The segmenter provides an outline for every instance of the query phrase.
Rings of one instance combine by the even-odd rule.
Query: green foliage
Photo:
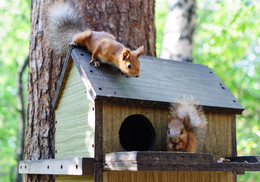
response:
[[[204,2],[199,3],[197,13],[198,15],[197,20],[199,24],[196,31],[194,50],[194,57],[197,63],[206,64],[213,68],[220,77],[227,85],[231,91],[245,108],[243,116],[238,117],[237,128],[242,132],[237,132],[238,144],[238,151],[240,155],[260,155],[260,147],[256,148],[259,143],[259,134],[258,134],[260,127],[259,119],[260,103],[259,104],[260,96],[260,74],[258,70],[260,69],[260,33],[259,29],[260,19],[260,7],[255,5],[253,1],[236,1],[236,3],[231,3],[220,1],[214,5],[214,9],[213,10],[208,7],[206,7]]]
[[[197,15],[197,28],[194,40],[194,48],[193,55],[196,63],[205,64],[214,69],[214,70],[246,109],[242,116],[237,117],[237,135],[238,151],[239,155],[260,155],[260,118],[260,59],[260,4],[255,0],[241,0],[231,1],[225,0],[221,1],[198,0]],[[13,177],[12,171],[15,164],[18,123],[16,76],[18,66],[22,64],[29,51],[30,15],[30,1],[1,0],[0,5],[0,43],[1,47],[0,52],[0,123],[0,171],[1,181],[10,181]],[[164,25],[168,9],[167,0],[156,0],[156,19],[157,55],[159,55],[163,34]],[[238,176],[238,181],[260,181],[260,177],[259,172],[249,172],[244,175]],[[27,80],[26,75],[24,80]]]
[[[255,0],[238,0],[234,1],[224,0],[217,1],[201,0],[197,0],[197,23],[196,32],[194,38],[194,45],[193,56],[196,63],[205,64],[213,69],[223,81],[239,101],[245,108],[243,115],[237,117],[237,143],[238,155],[260,155],[260,70],[260,3]],[[260,181],[260,177],[259,172],[246,172],[246,175],[238,175],[238,181]],[[160,25],[156,23],[157,35],[162,33]],[[156,9],[158,16],[165,16],[160,14],[161,9]],[[157,45],[161,45],[161,40],[157,39]],[[166,3],[166,1],[157,1],[157,3]],[[163,21],[166,17],[157,18]],[[160,5],[162,8],[166,5]]]
[[[17,141],[18,123],[17,98],[16,75],[18,66],[22,64],[29,51],[29,44],[30,22],[30,3],[28,0],[24,1],[6,0],[1,0],[0,5],[0,43],[1,47],[0,52],[0,122],[0,171],[1,181],[10,181],[14,176],[13,170],[16,163],[16,153]]]

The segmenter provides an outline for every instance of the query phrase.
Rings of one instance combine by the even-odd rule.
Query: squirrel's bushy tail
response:
[[[68,45],[71,41],[74,35],[82,31],[83,27],[82,28],[83,23],[81,21],[82,19],[79,14],[75,7],[73,7],[73,5],[68,2],[61,1],[57,1],[44,6],[46,11],[45,13],[46,21],[46,29],[45,36],[47,39],[51,48],[55,51],[62,55],[65,55],[68,49]]]
[[[190,122],[189,124],[195,134],[195,135],[197,142],[197,151],[200,151],[204,143],[207,131],[207,125],[208,123],[205,115],[201,106],[197,105],[195,99],[192,96],[188,97],[181,97],[183,98],[177,100],[177,103],[173,103],[170,108],[172,117],[177,119],[181,119],[182,120],[187,114]]]

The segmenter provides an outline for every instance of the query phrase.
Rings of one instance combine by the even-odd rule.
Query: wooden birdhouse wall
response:
[[[117,172],[119,171],[115,171],[111,172],[104,172],[104,182],[129,182],[127,181],[142,182],[146,181],[153,182],[210,182],[232,182],[233,180],[233,176],[232,172],[207,172],[203,171],[199,172],[184,171],[141,171],[135,172],[129,171]]]
[[[104,103],[102,109],[103,107],[103,123],[102,127],[103,137],[103,147],[102,149],[104,154],[112,152],[125,151],[125,149],[121,146],[119,136],[119,131],[122,124],[125,119],[129,116],[137,114],[140,114],[146,117],[150,121],[154,128],[155,132],[155,140],[154,145],[151,150],[157,151],[165,149],[165,139],[167,128],[167,121],[168,111],[160,109],[155,109],[147,107],[133,106],[129,106],[118,104],[114,104]],[[140,125],[136,124],[136,131]]]
[[[143,182],[147,181],[152,182],[187,182],[185,181],[192,182],[225,182],[230,182],[234,181],[232,172],[220,172],[202,171],[198,171],[194,172],[190,171],[105,171],[103,174],[103,181],[106,182],[127,182],[131,181],[136,182]],[[69,182],[73,181],[88,182],[94,182],[94,180],[93,176],[86,176],[88,175],[80,176],[70,176],[58,175],[60,176],[56,176],[55,181],[60,182]]]
[[[95,120],[94,103],[88,92],[87,92],[85,87],[75,65],[72,63],[72,67],[67,76],[65,87],[63,89],[63,93],[58,106],[56,110],[56,122],[55,145],[55,158],[81,157],[94,157],[94,140]]]
[[[170,111],[167,109],[162,109],[147,107],[143,107],[130,105],[114,104],[104,103],[102,106],[103,122],[102,127],[103,139],[102,150],[105,155],[105,153],[116,152],[125,151],[125,150],[120,143],[119,135],[119,131],[121,126],[123,122],[127,117],[132,115],[139,114],[144,115],[150,121],[154,128],[155,132],[155,138],[154,145],[151,150],[154,151],[166,151],[166,146],[167,124],[168,126],[167,117]],[[205,113],[208,120],[208,133],[206,139],[205,144],[200,152],[213,154],[214,158],[217,160],[222,157],[231,156],[234,149],[232,147],[232,132],[235,126],[235,115],[230,114],[214,113]],[[137,124],[136,127],[140,127]]]
[[[204,153],[208,153],[212,154],[215,160],[219,160],[221,158],[231,156],[235,156],[236,154],[236,135],[235,114],[215,113],[206,113],[206,116],[208,120],[208,133],[205,141],[205,145],[203,151],[200,151]]]

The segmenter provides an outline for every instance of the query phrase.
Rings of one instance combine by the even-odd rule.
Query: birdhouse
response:
[[[143,56],[139,58],[141,66],[141,73],[139,78],[129,78],[123,75],[119,70],[112,66],[103,64],[98,69],[89,64],[92,55],[81,49],[71,47],[66,58],[53,103],[55,110],[56,122],[55,145],[55,159],[36,161],[20,161],[20,172],[34,174],[56,174],[56,181],[111,181],[115,182],[134,181],[165,181],[235,181],[236,172],[253,171],[260,170],[259,158],[251,157],[244,159],[251,162],[245,163],[237,160],[243,160],[237,156],[236,145],[236,115],[241,114],[244,109],[226,86],[212,70],[206,66],[192,63],[180,62]],[[205,111],[208,122],[208,132],[205,143],[199,153],[184,153],[166,152],[167,119],[170,103],[177,102],[177,98],[193,95]],[[218,163],[218,158],[232,157]]]

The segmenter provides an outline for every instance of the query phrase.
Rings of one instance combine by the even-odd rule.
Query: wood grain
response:
[[[208,113],[206,116],[208,120],[208,133],[206,139],[204,148],[201,152],[209,153],[213,155],[215,160],[229,156],[232,156],[232,130],[232,121],[233,115],[229,114],[225,114],[217,113],[219,114],[212,113]]]
[[[94,182],[94,180],[93,176],[85,176],[87,175],[81,176],[76,176],[60,175],[56,175],[55,177],[55,181],[58,182],[70,182],[74,181],[81,182]]]
[[[95,182],[103,182],[103,168],[102,159],[102,155],[103,149],[102,151],[103,137],[102,128],[103,116],[102,118],[103,114],[102,103],[100,102],[95,102],[95,153],[94,158],[95,156],[94,174],[94,178]]]
[[[140,171],[136,172],[130,171],[124,171],[122,172],[115,171],[111,172],[104,172],[104,182],[157,182],[182,182],[186,181],[193,182],[223,182],[223,181],[227,182],[231,182],[232,180],[232,172],[181,172],[173,171],[169,172],[163,171]]]
[[[120,105],[104,103],[103,106],[103,121],[102,125],[103,129],[103,154],[111,152],[115,152],[124,151],[120,143],[119,136],[119,130],[121,125],[125,118],[131,115],[136,114],[141,114],[148,118],[153,126],[155,130],[156,135],[155,139],[155,143],[152,149],[154,151],[162,151],[166,150],[166,145],[165,143],[166,139],[167,123],[168,110],[156,109],[151,108]]]
[[[95,120],[95,114],[92,108],[94,108],[94,104],[87,91],[79,75],[75,65],[72,65],[72,68],[69,74],[60,102],[56,111],[56,123],[55,144],[56,158],[77,157],[94,157],[94,142]]]
[[[233,157],[237,156],[237,145],[236,130],[236,115],[232,115],[231,128],[232,132],[231,130],[232,138],[232,155]]]

